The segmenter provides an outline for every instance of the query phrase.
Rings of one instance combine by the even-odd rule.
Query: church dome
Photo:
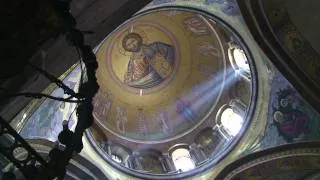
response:
[[[248,112],[253,105],[253,86],[255,78],[252,68],[250,56],[246,47],[240,39],[227,24],[216,18],[196,12],[177,9],[162,9],[164,10],[150,11],[137,15],[119,27],[103,40],[96,50],[96,54],[99,66],[96,74],[100,88],[94,99],[94,124],[86,134],[102,157],[113,165],[127,172],[147,175],[180,174],[189,173],[209,164],[216,163],[229,151],[239,138],[250,120]]]

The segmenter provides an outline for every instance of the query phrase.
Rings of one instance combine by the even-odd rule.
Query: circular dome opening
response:
[[[89,140],[103,158],[110,164],[123,171],[138,177],[150,179],[172,179],[185,177],[213,166],[221,160],[232,148],[237,142],[247,126],[250,119],[249,111],[252,106],[254,91],[253,87],[255,77],[252,71],[250,56],[245,46],[238,36],[227,24],[213,16],[209,16],[200,12],[183,9],[171,9],[154,10],[143,13],[129,20],[109,35],[98,47],[96,53],[99,65],[97,77],[100,88],[94,100],[94,124],[87,133]],[[234,67],[233,61],[251,77],[245,78]],[[230,54],[230,44],[234,44],[237,48],[232,49],[232,58]]]

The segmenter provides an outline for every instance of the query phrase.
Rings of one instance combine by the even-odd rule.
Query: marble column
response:
[[[166,171],[168,172],[172,172],[176,170],[176,169],[171,156],[170,157],[169,153],[163,153],[162,156],[162,158],[166,167]]]
[[[206,161],[206,157],[205,155],[199,147],[194,143],[190,145],[189,148],[190,154],[194,161],[196,165],[204,161],[205,159]]]
[[[143,170],[143,168],[140,161],[139,160],[140,153],[138,152],[133,152],[131,156],[133,157],[129,158],[132,160],[133,167],[131,168],[138,170]]]
[[[112,156],[112,152],[111,149],[112,143],[110,141],[107,145],[107,153],[111,156]]]
[[[229,104],[230,106],[233,110],[235,112],[241,116],[242,117],[246,116],[245,115],[246,109],[247,106],[239,99],[234,99],[232,100],[231,100]]]

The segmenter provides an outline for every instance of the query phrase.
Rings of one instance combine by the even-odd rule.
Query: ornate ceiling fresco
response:
[[[181,179],[195,175],[194,179],[213,179],[228,164],[242,156],[256,151],[289,143],[319,139],[320,116],[299,94],[295,89],[269,61],[255,42],[243,21],[235,1],[223,0],[155,0],[142,11],[158,7],[164,8],[140,15],[130,20],[108,36],[95,50],[99,63],[98,79],[101,89],[95,98],[94,107],[95,123],[87,133],[84,151],[94,162],[99,164],[114,179],[130,179],[134,176],[149,179]],[[45,99],[31,110],[23,111],[16,117],[19,127],[25,125],[18,120],[28,120],[21,133],[25,137],[36,138],[42,136],[55,142],[58,130],[62,128],[61,119],[69,118],[70,128],[76,121],[74,106],[69,104],[53,103]],[[173,163],[173,151],[180,148],[190,151],[189,158],[193,160],[195,169],[182,173]],[[69,85],[74,87],[80,74],[80,68],[75,68],[64,81]],[[221,112],[230,112],[230,108],[235,108],[243,120],[240,124],[240,129],[234,128],[238,123],[232,114],[225,114]],[[240,53],[249,59],[250,65],[238,63],[233,55]],[[248,169],[241,177],[255,178],[254,169]],[[190,7],[191,11],[182,11],[178,8],[164,9],[166,5],[171,6]],[[278,167],[280,161],[272,161],[261,167]],[[204,11],[209,12],[217,19],[211,19],[207,16],[196,14]],[[279,158],[294,165],[296,161],[292,158]],[[222,120],[224,116],[231,120],[223,122],[232,129],[224,128]],[[239,65],[248,68],[249,72],[238,71]],[[59,95],[63,92],[53,91],[54,95]],[[307,159],[299,157],[298,163]],[[282,177],[291,176],[290,171]],[[290,169],[301,167],[298,165]],[[192,11],[196,8],[200,11]]]
[[[274,74],[272,79],[270,83],[271,87],[269,104],[267,117],[268,121],[264,132],[259,141],[257,141],[255,145],[245,151],[244,154],[248,154],[252,152],[290,143],[309,141],[317,141],[320,137],[320,114],[306,101],[301,96],[285,78],[274,68]]]
[[[157,11],[138,16],[130,20],[107,37],[96,49],[96,53],[99,63],[97,74],[100,90],[94,100],[94,112],[95,122],[86,136],[90,146],[97,153],[99,158],[127,173],[139,176],[144,176],[160,174],[167,179],[176,175],[186,176],[214,166],[231,151],[250,123],[250,117],[255,99],[255,74],[251,72],[253,66],[251,56],[247,48],[236,34],[221,21],[212,19],[207,16],[190,11],[177,9]],[[18,122],[18,129],[23,128],[20,133],[25,137],[34,138],[44,137],[53,141],[57,141],[57,133],[61,128],[62,119],[68,119],[71,129],[77,120],[74,111],[74,105],[67,103],[54,103],[50,100],[46,99],[28,107],[17,116],[14,122]],[[81,71],[78,65],[66,73],[65,83],[76,88]],[[174,151],[180,148],[185,153],[190,154],[182,157],[189,159],[189,167],[174,164],[176,160],[172,156]],[[47,92],[59,96],[62,92],[52,89]],[[21,118],[28,121],[19,121]],[[90,156],[95,153],[90,152]]]
[[[100,46],[97,52],[97,56],[99,61],[98,80],[101,85],[100,91],[95,98],[95,110],[94,114],[97,122],[100,126],[116,135],[129,140],[147,143],[149,141],[163,141],[192,130],[205,120],[214,121],[212,113],[221,96],[223,90],[230,87],[224,87],[230,77],[231,68],[227,66],[225,50],[227,41],[221,39],[217,31],[221,31],[215,22],[193,13],[178,11],[164,11],[145,15],[130,21],[106,38]],[[233,85],[231,81],[227,86]],[[245,104],[249,104],[249,100]]]
[[[94,99],[94,111],[95,123],[87,134],[87,138],[105,160],[130,173],[164,174],[168,173],[179,174],[185,171],[189,171],[208,162],[218,161],[222,156],[228,152],[249,123],[248,111],[255,98],[252,98],[253,86],[255,82],[255,76],[251,70],[252,66],[249,53],[246,48],[235,34],[220,22],[191,11],[181,10],[161,10],[143,14],[131,19],[110,34],[95,50],[99,65],[97,77],[100,88]],[[180,148],[184,148],[179,152],[190,154],[183,156],[192,159],[188,167],[177,165],[173,152]]]
[[[320,65],[319,61],[320,55],[320,48],[318,44],[320,38],[318,34],[319,27],[317,9],[313,8],[319,6],[319,1],[315,0],[306,1],[274,0],[239,0],[239,5],[243,13],[243,17],[251,32],[254,36],[257,42],[270,59],[290,82],[294,82],[293,85],[308,102],[320,113],[320,100],[319,94],[320,88],[320,80],[319,75]]]

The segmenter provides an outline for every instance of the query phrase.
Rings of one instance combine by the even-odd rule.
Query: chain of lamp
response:
[[[65,94],[71,95],[66,99],[56,99],[61,101],[77,103],[76,114],[77,112],[78,121],[74,132],[70,131],[65,125],[64,128],[60,133],[58,137],[59,142],[64,145],[64,148],[54,147],[49,153],[49,161],[44,160],[10,125],[2,118],[0,118],[0,153],[6,157],[10,161],[22,172],[26,179],[55,179],[53,178],[63,179],[66,173],[66,167],[74,154],[79,153],[83,149],[82,141],[82,137],[85,130],[92,124],[93,120],[92,112],[93,110],[92,99],[98,90],[99,88],[95,75],[96,70],[98,66],[96,59],[91,47],[84,44],[84,36],[82,32],[76,28],[76,22],[74,18],[70,13],[70,4],[71,0],[62,0],[58,1],[54,1],[55,7],[64,22],[64,33],[67,39],[77,50],[81,58],[81,63],[85,64],[86,76],[86,80],[82,79],[79,88],[78,93],[75,92],[58,79],[45,71],[31,64],[30,65],[59,87],[63,89]],[[15,152],[20,150],[23,149],[26,154],[22,159],[15,156]],[[43,97],[41,94],[29,94],[26,96],[36,98]],[[7,177],[15,175],[8,173]],[[76,100],[70,101],[75,98]]]

